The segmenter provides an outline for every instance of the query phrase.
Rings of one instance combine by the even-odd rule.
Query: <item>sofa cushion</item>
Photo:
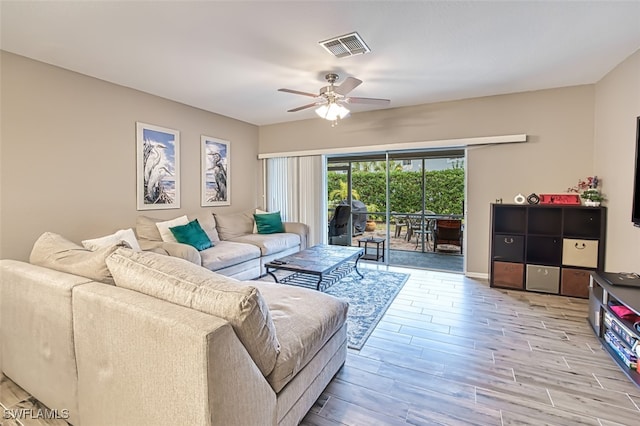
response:
[[[155,223],[162,221],[162,219],[157,219],[142,215],[136,218],[136,233],[139,239],[144,240],[158,241],[162,241],[162,238],[158,229]]]
[[[170,230],[170,228],[183,225],[188,225],[189,221],[186,215],[184,215],[171,220],[156,222],[156,227],[158,228],[162,241],[169,242],[177,242],[177,240]]]
[[[301,242],[299,235],[290,233],[279,233],[275,234],[250,234],[235,238],[232,242],[250,244],[259,248],[262,256],[278,253],[287,249],[299,246]]]
[[[274,213],[257,214],[253,214],[256,225],[257,233],[261,234],[265,234],[282,233],[285,231],[282,221],[281,216],[279,211]]]
[[[232,240],[243,235],[252,233],[254,224],[253,211],[247,211],[249,212],[244,212],[222,215],[224,214],[214,214],[217,230],[221,240]]]
[[[100,248],[108,247],[116,245],[122,241],[124,241],[135,251],[142,251],[134,232],[130,227],[129,229],[123,229],[118,231],[113,234],[98,238],[85,240],[81,241],[83,246],[88,249],[94,251]]]
[[[261,254],[261,250],[255,245],[236,242],[224,241],[218,241],[215,246],[200,252],[201,260],[201,265],[205,268],[214,271],[245,262],[249,260],[259,258]]]
[[[220,241],[220,239],[216,228],[216,224],[214,216],[210,210],[203,210],[195,214],[189,214],[188,217],[190,221],[197,219],[200,225],[205,232],[208,236],[210,241],[215,242],[213,243]]]
[[[186,225],[178,226],[169,228],[172,233],[178,242],[190,245],[200,251],[212,247],[212,243],[207,235],[199,224],[198,219],[195,219]]]
[[[230,323],[238,337],[262,373],[266,376],[273,370],[280,348],[271,314],[265,301],[255,287],[207,270],[182,259],[160,255],[148,252],[136,252],[126,249],[119,249],[106,260],[117,286],[133,290],[225,319]]]
[[[113,278],[105,262],[106,258],[119,248],[118,245],[114,245],[92,251],[64,238],[61,235],[50,232],[45,232],[36,240],[30,255],[30,262],[35,265],[46,267],[58,271],[73,274],[88,278],[108,284],[114,284]]]
[[[276,330],[281,347],[275,367],[267,378],[275,392],[279,392],[318,352],[325,344],[346,322],[348,303],[330,295],[304,288],[261,281],[254,281],[250,283],[258,289],[266,301],[274,321]],[[322,309],[317,308],[322,305]]]

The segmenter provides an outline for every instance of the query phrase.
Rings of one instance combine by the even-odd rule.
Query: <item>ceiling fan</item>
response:
[[[349,77],[341,84],[337,86],[333,84],[340,78],[336,73],[329,73],[324,76],[329,85],[321,88],[318,94],[309,93],[285,88],[278,89],[278,91],[296,94],[315,98],[314,102],[295,108],[289,110],[286,112],[295,112],[318,106],[316,112],[319,116],[328,120],[335,121],[339,118],[341,119],[347,116],[350,112],[343,104],[358,104],[389,105],[390,99],[365,98],[361,97],[350,97],[346,95],[362,83],[362,81],[353,77]]]

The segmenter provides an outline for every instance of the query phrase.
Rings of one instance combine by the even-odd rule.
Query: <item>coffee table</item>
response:
[[[288,283],[304,286],[311,286],[318,290],[325,289],[353,271],[363,278],[363,276],[357,268],[358,262],[364,254],[364,249],[356,247],[327,245],[317,245],[291,255],[271,261],[265,264],[266,272],[274,278],[275,282]],[[290,271],[294,273],[279,280],[274,272],[278,270]]]

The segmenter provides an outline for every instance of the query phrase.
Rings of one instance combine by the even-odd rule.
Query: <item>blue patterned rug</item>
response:
[[[352,349],[360,350],[398,293],[409,278],[409,274],[358,268],[365,278],[361,278],[353,271],[323,291],[348,302],[349,306],[347,321],[348,347]],[[273,278],[267,276],[260,278],[272,282]],[[276,275],[281,276],[284,271],[278,271]]]
[[[354,271],[324,291],[348,302],[349,306],[347,321],[348,347],[353,349],[360,350],[403,286],[409,278],[409,274],[365,269],[359,269],[364,277],[362,280]]]

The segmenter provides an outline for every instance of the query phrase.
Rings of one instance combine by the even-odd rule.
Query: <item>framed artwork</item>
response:
[[[171,209],[180,208],[180,135],[179,131],[148,124],[136,122],[137,182],[137,210]]]
[[[212,206],[223,206],[230,205],[229,169],[230,163],[230,143],[231,142],[203,135],[201,137],[201,206],[205,207]]]

